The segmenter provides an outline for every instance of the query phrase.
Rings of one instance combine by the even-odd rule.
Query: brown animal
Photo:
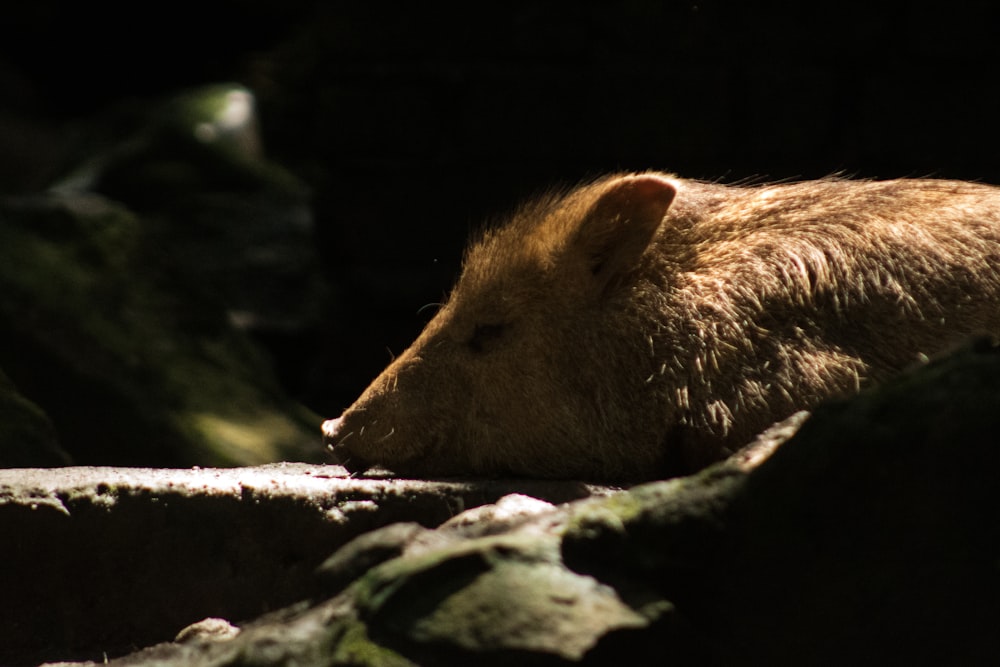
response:
[[[885,377],[971,333],[1000,331],[1000,187],[944,180],[855,181],[834,179],[788,184],[739,187],[696,182],[656,173],[610,176],[561,196],[549,196],[523,208],[507,225],[486,233],[468,250],[462,274],[449,299],[410,348],[394,361],[341,417],[324,423],[325,439],[341,462],[354,471],[376,463],[408,475],[521,475],[552,478],[649,479],[693,471],[734,451],[776,420]]]

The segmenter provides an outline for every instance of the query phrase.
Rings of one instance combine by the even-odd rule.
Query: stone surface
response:
[[[315,596],[244,624],[233,639],[189,644],[164,643],[111,662],[117,665],[379,665],[640,664],[663,660],[679,665],[992,664],[998,651],[1000,510],[995,481],[1000,459],[995,440],[1000,389],[1000,349],[982,340],[945,359],[933,361],[881,389],[819,409],[793,436],[753,468],[740,457],[690,477],[647,484],[617,493],[553,506],[512,497],[442,522],[395,524],[349,542],[319,570]],[[545,498],[526,486],[519,493]]]
[[[185,628],[179,632],[174,641],[180,644],[198,643],[224,641],[231,639],[239,634],[240,629],[224,619],[214,618],[207,618]]]
[[[492,502],[513,491],[560,503],[607,490],[581,484],[507,480],[488,482],[351,479],[341,467],[298,464],[278,464],[255,468],[173,470],[165,469],[81,468],[0,470],[0,543],[5,545],[4,567],[0,571],[0,586],[6,602],[0,612],[0,664],[32,664],[22,656],[57,657],[124,653],[132,648],[169,640],[185,627],[208,616],[240,622],[300,600],[311,598],[330,586],[314,576],[313,570],[340,545],[357,535],[394,521],[418,521],[427,527],[440,524],[466,508]]]

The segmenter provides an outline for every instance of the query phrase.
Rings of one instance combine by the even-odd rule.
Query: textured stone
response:
[[[300,464],[276,464],[254,468],[172,470],[168,469],[84,468],[0,470],[0,543],[7,545],[0,581],[6,603],[0,611],[0,664],[31,663],[17,656],[60,657],[125,653],[132,647],[170,640],[184,627],[209,616],[238,623],[297,601],[323,596],[331,582],[314,576],[314,569],[345,542],[365,532],[393,522],[418,521],[427,527],[441,524],[464,508],[490,503],[513,491],[559,502],[608,491],[576,483],[548,483],[528,480],[442,481],[351,479],[341,467]]]

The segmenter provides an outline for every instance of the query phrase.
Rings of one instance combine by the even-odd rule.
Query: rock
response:
[[[325,460],[317,435],[320,419],[285,396],[260,350],[227,321],[224,309],[206,295],[175,282],[161,260],[164,246],[143,220],[114,202],[92,194],[9,198],[0,204],[0,364],[22,392],[48,413],[64,446],[77,462],[129,465],[239,465],[287,459]]]
[[[216,618],[207,618],[185,628],[179,632],[174,641],[179,644],[184,644],[200,642],[211,642],[224,641],[234,638],[241,630],[224,619]]]
[[[354,581],[374,566],[402,555],[407,546],[418,536],[433,532],[414,522],[402,522],[391,524],[364,534],[358,537],[339,549],[318,568],[317,575],[324,584],[323,590],[328,595],[335,594]]]
[[[242,633],[228,642],[196,647],[166,643],[111,662],[116,665],[350,664],[354,665],[539,664],[643,664],[663,660],[679,665],[991,664],[1000,648],[998,624],[1000,526],[995,478],[1000,452],[994,445],[1000,389],[1000,349],[982,340],[945,359],[936,360],[875,391],[822,407],[755,469],[742,458],[720,464],[691,477],[651,483],[605,497],[588,498],[550,508],[528,502],[529,512],[512,518],[500,506],[470,510],[434,530],[403,524],[360,539],[333,556],[341,574],[375,565],[332,598],[304,602],[242,625]]]
[[[350,593],[356,598],[360,615],[373,634],[383,637],[386,645],[422,664],[444,664],[474,655],[491,664],[505,664],[523,652],[579,661],[606,633],[649,626],[649,620],[621,600],[615,589],[591,577],[571,572],[559,561],[558,540],[511,534],[478,539],[425,553],[420,557],[392,561],[365,576]]]
[[[811,415],[808,411],[799,411],[773,425],[761,433],[752,441],[729,457],[729,461],[740,468],[747,470],[755,468],[775,451],[782,444],[792,437]]]
[[[322,284],[308,189],[287,170],[263,157],[254,94],[237,84],[220,84],[194,89],[118,112],[129,121],[111,113],[104,123],[120,132],[106,139],[106,144],[54,187],[59,193],[97,192],[139,213],[145,234],[154,238],[162,253],[159,260],[178,287],[213,300],[226,309],[229,319],[243,329],[285,332],[306,326],[318,319],[327,292]]]
[[[978,341],[951,356],[936,360],[885,386],[846,401],[821,406],[790,440],[747,476],[722,477],[709,486],[693,485],[683,504],[653,500],[668,484],[685,485],[685,480],[641,487],[598,504],[610,510],[609,517],[569,532],[563,542],[564,559],[572,569],[665,596],[698,634],[697,664],[991,664],[1000,646],[995,629],[1000,617],[994,602],[1000,594],[1000,575],[994,555],[1000,550],[1000,503],[994,478],[1000,466],[1000,450],[995,446],[1000,398],[1000,349],[988,341]],[[718,469],[693,478],[703,482]]]
[[[71,462],[69,455],[60,447],[53,425],[47,416],[38,406],[21,395],[11,381],[0,370],[0,467],[43,467],[67,465]]]
[[[995,554],[1000,553],[1000,501],[996,481],[1000,463],[997,435],[1000,424],[996,408],[1000,403],[1000,347],[982,338],[946,357],[940,358],[885,386],[850,400],[820,407],[798,433],[755,471],[729,513],[726,561],[742,566],[720,570],[712,589],[724,599],[702,621],[716,624],[730,636],[721,663],[749,650],[760,664],[992,664],[999,650],[1000,575]],[[765,638],[778,624],[784,640]]]
[[[493,504],[485,505],[465,511],[449,520],[440,526],[439,532],[450,532],[469,537],[494,534],[507,531],[539,515],[551,512],[553,505],[547,502],[521,494],[509,494]]]
[[[331,583],[313,572],[338,547],[359,535],[394,522],[419,522],[424,526],[438,526],[466,507],[483,506],[513,492],[559,502],[612,491],[571,482],[552,483],[531,480],[441,481],[350,479],[343,467],[279,464],[255,468],[186,470],[86,468],[0,470],[0,543],[7,544],[0,575],[5,604],[0,609],[0,665],[37,664],[40,660],[121,655],[141,646],[169,641],[184,627],[207,617],[224,618],[247,629],[243,622],[302,600],[325,601]],[[365,568],[354,564],[349,580]],[[360,559],[367,557],[364,549],[354,548]]]

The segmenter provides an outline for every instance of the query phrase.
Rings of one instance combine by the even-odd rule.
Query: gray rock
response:
[[[219,617],[238,624],[303,600],[324,599],[331,583],[313,572],[332,553],[354,537],[390,523],[418,521],[428,526],[441,524],[465,508],[490,503],[515,492],[560,502],[609,490],[570,482],[554,483],[529,480],[443,481],[353,479],[339,466],[278,464],[253,468],[183,470],[118,468],[0,469],[0,544],[18,546],[5,551],[0,577],[5,603],[0,609],[0,664],[36,664],[39,660],[85,656],[120,655],[140,646],[169,641],[183,628],[206,617]],[[347,580],[365,568],[354,565]]]
[[[434,530],[410,526],[392,527],[346,546],[331,560],[342,579],[366,571],[333,597],[318,596],[241,625],[241,633],[231,640],[194,646],[167,643],[112,661],[115,665],[372,665],[645,664],[662,661],[682,665],[992,664],[1000,648],[996,600],[1000,598],[1000,504],[995,487],[1000,451],[995,445],[1000,388],[1000,349],[982,340],[945,359],[936,360],[875,391],[822,407],[768,457],[727,461],[691,477],[652,483],[602,497],[591,497],[550,508],[530,502],[528,511],[511,516],[501,505],[471,510]]]
[[[179,632],[174,641],[179,644],[199,643],[225,641],[236,637],[241,630],[224,619],[216,618],[206,618],[185,628]]]

